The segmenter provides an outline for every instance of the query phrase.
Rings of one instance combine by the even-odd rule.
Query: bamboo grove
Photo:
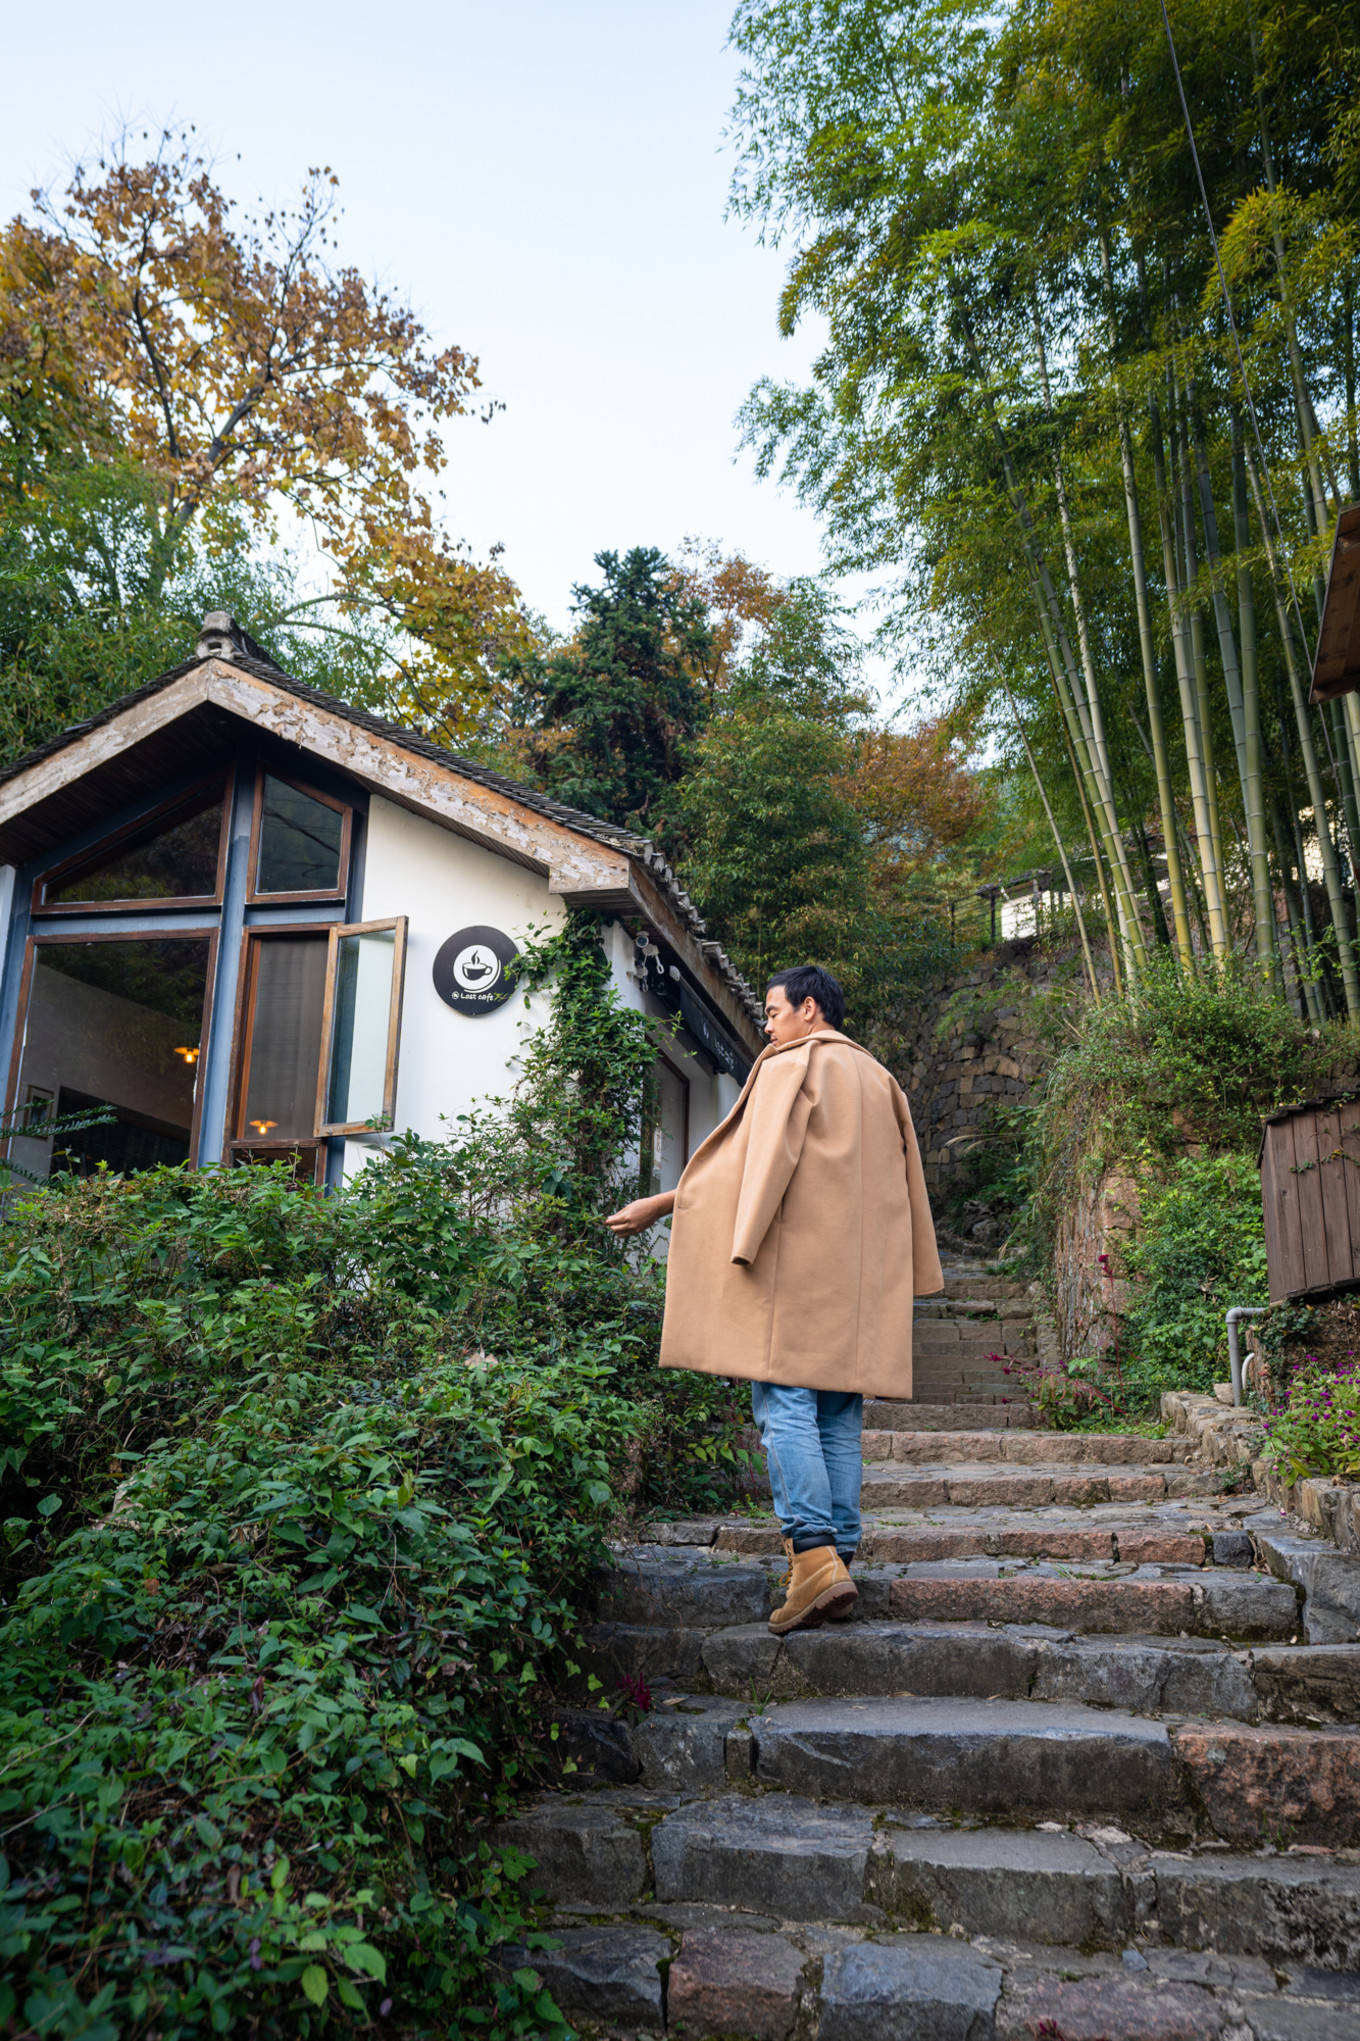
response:
[[[786,331],[810,321],[822,340],[809,386],[759,385],[746,405],[745,429],[763,467],[790,479],[823,516],[839,568],[873,571],[903,654],[947,690],[953,712],[1030,774],[1091,946],[1080,895],[1100,904],[1117,984],[1159,943],[1183,961],[1249,956],[1317,1020],[1360,1011],[1354,900],[1360,860],[1360,704],[1308,705],[1309,678],[1335,512],[1360,493],[1355,334],[1360,218],[1360,15],[1276,0],[1060,0],[931,0],[896,8],[871,0],[742,0],[732,31],[744,68],[733,117],[735,210],[791,249],[780,318]]]

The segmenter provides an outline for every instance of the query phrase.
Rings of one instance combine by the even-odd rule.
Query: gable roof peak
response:
[[[244,656],[278,673],[284,672],[261,645],[251,637],[231,614],[224,610],[210,610],[204,614],[195,648],[195,657],[200,660],[216,657],[230,659]]]

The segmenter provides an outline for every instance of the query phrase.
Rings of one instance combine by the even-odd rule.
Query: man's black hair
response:
[[[841,1030],[845,1013],[845,997],[842,987],[833,975],[818,965],[808,964],[778,972],[768,982],[767,991],[781,986],[790,1004],[796,1008],[810,997],[816,1002],[826,1023],[834,1029]]]

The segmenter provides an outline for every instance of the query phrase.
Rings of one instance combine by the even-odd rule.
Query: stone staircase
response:
[[[775,1640],[764,1626],[784,1567],[770,1519],[703,1519],[659,1525],[603,1579],[591,1649],[612,1708],[564,1711],[561,1780],[504,1828],[530,1858],[557,1949],[510,1955],[535,1967],[581,2032],[788,2041],[1348,2041],[1360,2026],[1360,1641],[1314,1643],[1305,1589],[1266,1570],[1282,1519],[1189,1460],[1186,1438],[1038,1433],[1015,1427],[924,1433],[912,1405],[872,1405],[866,1435],[866,1525],[857,1620]]]
[[[948,1423],[946,1413],[961,1405],[991,1407],[999,1424],[1028,1418],[1025,1380],[1005,1374],[1006,1361],[1035,1359],[1038,1351],[1035,1307],[1024,1284],[998,1276],[992,1264],[956,1257],[943,1257],[945,1285],[941,1295],[916,1302],[913,1338],[913,1405],[929,1407],[939,1428]],[[972,1415],[970,1423],[990,1422]]]

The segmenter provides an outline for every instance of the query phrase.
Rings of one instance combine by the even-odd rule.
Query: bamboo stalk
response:
[[[1246,708],[1241,667],[1224,582],[1218,522],[1202,429],[1192,415],[1191,428],[1197,468],[1201,511],[1211,578],[1212,597],[1233,731],[1246,827],[1248,862],[1252,881],[1253,919],[1257,956],[1269,967],[1274,968],[1274,920],[1261,784],[1258,723],[1254,773],[1248,750]]]
[[[1170,759],[1159,687],[1143,534],[1132,442],[1127,411],[1116,374],[1116,410],[1141,660],[1152,757],[1166,859],[1168,884],[1177,953],[1184,968],[1190,968],[1194,954],[1180,853]],[[1106,292],[1107,332],[1113,374],[1116,337],[1113,310],[1113,280],[1107,233],[1102,229],[1099,241]]]
[[[1328,822],[1323,787],[1296,658],[1292,632],[1284,603],[1271,534],[1265,518],[1264,497],[1254,458],[1248,449],[1247,473],[1272,567],[1272,586],[1282,649],[1317,836],[1336,941],[1348,1018],[1356,1018],[1360,1010],[1360,984],[1335,845]]]
[[[1240,414],[1233,405],[1230,415],[1233,487],[1233,506],[1246,784],[1249,790],[1248,821],[1251,841],[1254,913],[1259,923],[1263,905],[1271,923],[1271,944],[1267,955],[1276,988],[1281,983],[1273,897],[1267,856],[1264,873],[1264,904],[1261,895],[1261,876],[1254,845],[1264,840],[1266,823],[1258,660],[1253,588],[1247,554],[1250,536]],[[1251,837],[1253,811],[1256,817],[1256,835]]]
[[[1018,705],[1008,686],[1003,682],[1003,686],[1060,859],[1074,907],[1088,984],[1094,1004],[1100,1004],[1100,992],[1081,903],[1064,844],[1056,823],[1045,786],[1021,719]]]
[[[1131,871],[1119,826],[1112,785],[1102,767],[1062,609],[1038,540],[1037,528],[999,420],[981,352],[957,283],[950,283],[956,313],[979,383],[1013,512],[1020,528],[1027,563],[1038,586],[1045,641],[1055,643],[1065,688],[1075,710],[1079,735],[1074,735],[1074,750],[1086,774],[1089,799],[1098,821],[1110,869],[1120,939],[1134,963],[1143,953],[1143,937],[1137,914]]]
[[[1215,957],[1222,960],[1228,953],[1228,937],[1220,871],[1215,852],[1187,619],[1181,604],[1175,537],[1160,410],[1154,394],[1150,398],[1151,441],[1165,579],[1176,674],[1178,684],[1197,853],[1211,948]]]

